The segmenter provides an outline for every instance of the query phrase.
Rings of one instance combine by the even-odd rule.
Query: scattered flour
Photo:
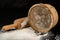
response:
[[[35,31],[31,28],[29,27],[30,28],[25,28],[20,30],[10,31],[11,32],[0,33],[0,40],[41,40],[41,38],[48,35],[48,33],[47,33],[43,35],[36,35]]]

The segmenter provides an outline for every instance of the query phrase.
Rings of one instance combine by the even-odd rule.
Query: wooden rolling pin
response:
[[[40,3],[41,4],[36,4],[31,7],[28,13],[29,24],[32,28],[38,32],[45,33],[46,33],[54,27],[55,27],[56,23],[57,25],[58,19],[58,14],[55,8],[51,5],[50,4],[46,4]]]
[[[22,18],[14,20],[13,24],[6,25],[2,27],[2,31],[6,31],[10,29],[21,29],[29,25],[27,25],[28,21],[28,19],[29,18],[25,17],[23,18]]]

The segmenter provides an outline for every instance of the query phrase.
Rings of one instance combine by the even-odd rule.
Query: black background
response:
[[[13,23],[13,22],[15,19],[22,18],[22,17],[26,17],[28,13],[29,8],[34,4],[36,4],[36,3],[47,3],[53,5],[56,9],[58,11],[58,14],[60,16],[60,6],[59,5],[60,3],[59,3],[59,0],[0,0],[0,29],[4,25],[10,24]],[[60,31],[59,23],[60,21],[58,23],[52,30],[53,33],[57,34],[57,33],[59,34],[60,32],[59,31]],[[60,19],[59,19],[60,20]]]

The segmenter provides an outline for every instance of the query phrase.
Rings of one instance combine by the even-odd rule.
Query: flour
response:
[[[26,24],[27,26],[28,20],[28,18],[25,18],[23,22],[22,21],[21,25],[22,29]]]
[[[37,36],[35,32],[32,28],[28,27],[30,28],[26,28],[22,29],[9,32],[1,33],[0,36],[0,40],[41,40],[41,38],[48,35],[48,33],[47,33],[43,35],[39,35]]]

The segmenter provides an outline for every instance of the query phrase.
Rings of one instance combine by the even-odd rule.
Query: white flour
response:
[[[28,21],[28,18],[25,18],[23,22],[21,23],[21,27],[25,27],[23,26],[27,25]]]
[[[19,30],[9,32],[1,33],[0,36],[0,40],[41,40],[41,38],[48,35],[48,33],[47,33],[43,35],[39,35],[37,36],[35,32],[32,28],[28,27],[30,28],[26,28]]]

